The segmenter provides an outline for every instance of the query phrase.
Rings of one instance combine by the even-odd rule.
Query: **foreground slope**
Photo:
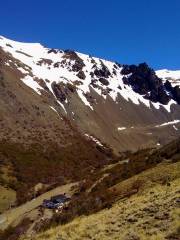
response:
[[[79,178],[79,182],[74,184],[69,184],[51,190],[44,194],[40,191],[34,200],[28,201],[23,205],[4,212],[0,217],[0,239],[14,240],[21,239],[75,239],[169,239],[177,239],[179,232],[178,223],[178,218],[180,175],[180,139],[178,139],[159,149],[150,149],[140,150],[134,153],[127,152],[112,161],[106,162],[105,165],[100,165]],[[56,212],[45,209],[40,206],[43,198],[59,192],[64,191],[71,195],[71,202],[60,211]],[[42,234],[38,235],[39,231]]]
[[[152,239],[150,240],[161,239],[174,240],[179,239],[180,229],[179,195],[180,191],[180,162],[174,162],[169,159],[168,161],[164,161],[156,166],[117,184],[113,185],[109,190],[114,192],[117,200],[112,206],[92,215],[79,217],[75,219],[70,223],[48,230],[30,239],[39,240],[53,240],[57,239],[68,240],[72,239],[75,240],[85,240],[92,239],[96,240],[100,239],[135,240]],[[21,238],[25,240],[30,238]]]

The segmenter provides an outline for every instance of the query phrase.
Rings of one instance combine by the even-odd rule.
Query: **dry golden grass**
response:
[[[165,239],[169,240],[178,239],[180,228],[179,222],[180,222],[179,200],[180,192],[180,163],[163,163],[165,164],[160,164],[156,167],[146,171],[114,186],[118,194],[121,194],[121,192],[124,188],[131,189],[134,182],[140,181],[141,183],[137,193],[128,198],[124,198],[118,201],[109,209],[105,209],[93,215],[76,218],[71,223],[53,228],[30,239],[37,240],[94,240],[106,240],[110,239],[125,240],[156,240]]]
[[[0,213],[6,210],[10,207],[11,207],[11,205],[15,204],[16,198],[16,192],[14,190],[6,188],[0,185]]]
[[[6,210],[10,207],[15,204],[16,200],[16,191],[15,191],[6,185],[11,182],[16,181],[16,178],[12,176],[12,166],[8,163],[4,164],[3,165],[1,161],[0,168],[0,213],[4,212]],[[1,159],[1,155],[0,157]]]
[[[7,220],[3,223],[0,222],[0,230],[4,230],[5,229],[9,226],[17,226],[19,223],[21,221],[26,217],[30,218],[31,214],[31,212],[41,205],[44,199],[49,199],[53,196],[57,195],[61,193],[61,194],[65,193],[69,195],[70,197],[73,193],[72,188],[73,185],[75,187],[77,183],[68,183],[70,184],[63,185],[49,191],[30,201],[20,206],[7,211],[1,215],[2,220],[3,219],[5,219]]]

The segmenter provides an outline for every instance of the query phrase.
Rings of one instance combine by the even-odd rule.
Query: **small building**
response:
[[[70,201],[70,198],[63,194],[62,194],[55,196],[51,197],[51,199],[49,200],[45,199],[43,202],[42,206],[46,208],[53,209],[60,209],[66,204]]]

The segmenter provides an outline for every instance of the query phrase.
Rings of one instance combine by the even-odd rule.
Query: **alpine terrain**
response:
[[[152,239],[179,239],[180,233],[179,219],[180,167],[179,163],[180,155],[180,70],[172,71],[166,69],[155,71],[144,62],[137,65],[129,65],[97,58],[71,50],[63,50],[46,47],[38,43],[27,43],[17,42],[0,36],[0,210],[0,239],[6,240],[25,239],[35,239],[39,240],[48,239],[56,240],[65,239],[121,239],[125,240]],[[55,199],[58,195],[64,200],[67,195],[67,202],[57,206],[59,200]]]

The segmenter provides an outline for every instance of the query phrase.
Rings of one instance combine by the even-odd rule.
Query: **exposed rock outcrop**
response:
[[[179,97],[180,95],[180,89],[178,86],[174,87],[173,88],[171,84],[168,80],[164,85],[163,80],[158,77],[157,76],[154,70],[149,67],[146,63],[142,63],[137,66],[135,65],[124,65],[122,71],[121,69],[121,74],[125,75],[124,76],[123,78],[124,84],[130,85],[133,89],[136,92],[142,95],[144,95],[144,98],[151,100],[153,102],[159,102],[166,105],[172,99],[173,99],[179,103],[180,101]]]

